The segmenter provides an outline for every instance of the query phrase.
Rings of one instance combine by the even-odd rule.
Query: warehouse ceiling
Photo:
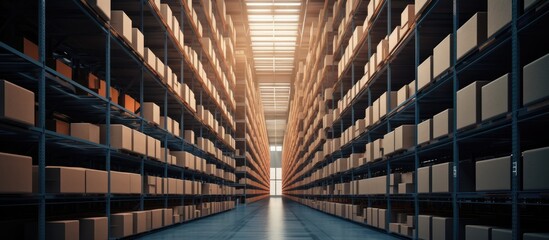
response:
[[[319,12],[325,1],[289,0],[244,0],[228,4],[228,9],[231,14],[237,14],[242,16],[238,19],[233,19],[237,28],[237,33],[246,33],[238,36],[237,49],[243,49],[252,57],[263,105],[270,145],[281,145],[285,134],[289,103],[291,95],[292,81],[295,75],[296,67],[300,61],[304,61],[308,47],[309,30],[307,28],[313,20],[317,20]]]

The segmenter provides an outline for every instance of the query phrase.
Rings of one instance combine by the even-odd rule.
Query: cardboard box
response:
[[[119,96],[119,105],[120,105],[132,113],[135,113],[136,100],[130,96],[126,94]]]
[[[416,0],[414,1],[415,11],[415,15],[419,15],[428,5],[429,2],[430,4],[430,0]]]
[[[457,30],[456,40],[457,42],[457,59],[459,60],[470,52],[474,50],[479,45],[486,40],[487,33],[487,29],[486,12],[478,12],[474,15]]]
[[[446,136],[452,132],[453,124],[453,109],[447,109],[439,113],[434,116],[432,121],[433,125],[433,131],[432,135],[433,139],[436,139],[441,137]]]
[[[38,45],[31,41],[25,38],[23,38],[23,53],[28,56],[37,61],[39,61],[39,54]]]
[[[493,34],[497,32],[506,25],[510,23],[512,19],[512,1],[492,0],[487,0],[487,35],[489,39]]]
[[[396,91],[392,91],[390,92],[385,92],[380,96],[379,101],[379,109],[380,109],[379,113],[379,117],[380,119],[393,110],[397,105],[397,93]]]
[[[387,217],[387,213],[388,213],[386,209],[378,209],[378,228],[382,229],[386,229],[386,225],[387,223],[386,219]]]
[[[465,228],[465,239],[468,240],[491,240],[491,231],[492,227],[487,226],[471,225],[466,225]]]
[[[132,213],[118,213],[116,214],[111,214],[110,225],[110,232],[112,237],[119,238],[127,237],[128,236],[133,235],[133,217]]]
[[[433,217],[432,220],[432,239],[435,240],[442,240],[451,239],[453,235],[453,223],[452,218],[440,217]]]
[[[33,177],[32,158],[28,156],[24,156],[20,155],[5,153],[0,153],[0,193],[33,193]]]
[[[376,58],[377,54],[372,54],[368,63],[369,67],[369,72],[371,78],[376,72],[377,64],[377,60]]]
[[[53,239],[66,240],[79,239],[80,234],[79,231],[79,220],[66,220],[64,221],[50,221],[46,222],[46,239]]]
[[[431,193],[445,193],[453,191],[453,164],[449,162],[445,163],[439,164],[431,166],[431,175],[432,179],[431,184]]]
[[[533,4],[537,2],[540,0],[524,0],[524,10],[525,10],[536,4]]]
[[[138,211],[136,212],[132,212],[133,220],[133,234],[138,234],[147,231],[147,211]]]
[[[173,209],[167,208],[169,209],[162,209],[163,219],[163,226],[168,226],[173,224],[173,217],[172,219],[173,213]]]
[[[62,61],[58,59],[56,59],[55,62],[55,70],[59,73],[65,77],[69,79],[72,79],[72,71],[73,71],[72,67],[66,64]]]
[[[415,21],[415,5],[413,4],[408,4],[402,12],[401,15],[401,21],[400,26],[405,29],[407,30],[405,31],[403,31],[402,34],[405,34],[408,29],[412,26]]]
[[[383,146],[382,142],[383,138],[382,138],[375,140],[373,143],[374,151],[373,156],[373,160],[377,160],[382,158],[384,149],[383,150]]]
[[[417,143],[418,145],[429,142],[432,138],[432,119],[427,119],[418,124],[417,131],[418,134],[417,139]]]
[[[80,240],[103,240],[108,239],[108,222],[107,217],[93,217],[89,218],[79,219],[79,230]]]
[[[384,156],[386,156],[391,154],[394,152],[395,142],[395,133],[396,132],[392,131],[386,134],[385,134],[382,140],[383,140],[383,152]]]
[[[138,131],[139,130],[132,129],[132,151],[142,155],[146,155],[147,153],[146,135]]]
[[[545,240],[549,239],[549,233],[524,233],[523,236],[523,240]]]
[[[424,240],[431,240],[432,238],[432,230],[431,232],[432,226],[432,216],[428,215],[418,215],[418,238]]]
[[[173,24],[173,16],[172,11],[168,4],[163,4],[163,2],[160,6],[161,14],[169,29],[173,29],[172,22]]]
[[[160,125],[160,107],[154,103],[152,102],[144,102],[142,106],[141,105],[142,116],[149,121],[155,124]]]
[[[430,56],[426,59],[418,66],[417,71],[418,77],[417,82],[418,80],[417,85],[418,91],[422,89],[430,84],[432,79],[432,56]]]
[[[398,194],[410,194],[414,192],[414,187],[413,183],[398,183]]]
[[[144,57],[144,37],[140,30],[136,28],[132,28],[132,46],[140,56]]]
[[[509,110],[509,99],[508,88],[509,74],[505,74],[505,75],[483,86],[481,92],[481,112],[482,121],[507,113]]]
[[[156,142],[157,140],[152,137],[151,137],[147,135],[146,138],[146,156],[148,156],[150,158],[156,158]]]
[[[400,126],[394,130],[395,133],[394,138],[395,142],[394,143],[394,151],[399,151],[406,150],[414,146],[415,144],[414,139],[415,141],[415,125],[402,125]]]
[[[144,49],[144,57],[145,61],[149,66],[151,69],[155,69],[156,65],[156,62],[157,58],[155,54],[154,54],[152,50],[146,47]]]
[[[503,158],[498,158],[480,161],[476,162],[476,191],[483,191],[506,190],[511,190],[511,157],[501,157]]]
[[[524,151],[522,154],[523,158],[523,173],[522,175],[523,189],[526,190],[549,189],[549,176],[547,173],[547,169],[549,169],[549,161],[547,161],[547,156],[549,156],[549,147],[544,147],[546,148],[541,148]]]
[[[50,166],[46,166],[46,192],[49,193],[64,194],[68,194],[85,193],[85,169],[81,168],[66,167]],[[39,167],[35,166],[36,176],[38,176],[37,171]],[[38,179],[35,180],[38,181]]]
[[[418,174],[417,179],[418,179],[417,188],[418,193],[429,193],[431,192],[432,178],[432,171],[431,166],[425,166],[427,167],[422,167],[417,169]]]
[[[162,227],[163,225],[163,209],[155,209],[150,211],[151,213],[151,228],[153,229],[157,229]]]
[[[139,174],[127,173],[129,174],[130,182],[130,194],[141,194],[142,192],[142,180],[143,182],[141,175]]]
[[[72,123],[71,122],[70,127],[71,136],[99,144],[100,142],[100,127],[96,125],[88,123]]]
[[[132,140],[132,129],[120,124],[111,124],[110,131],[110,144],[112,148],[116,149],[120,149],[130,151],[132,151],[133,147]],[[106,141],[107,138],[106,133],[106,125],[101,125],[100,130],[101,144],[107,144]]]
[[[403,104],[409,97],[409,94],[408,85],[404,85],[403,87],[398,90],[397,95],[397,100],[396,105],[399,106]]]
[[[468,127],[473,126],[480,122],[481,116],[481,91],[482,87],[488,83],[487,81],[476,81],[458,91],[457,94],[457,109],[456,113],[457,121],[457,129],[462,129]]]
[[[105,20],[110,20],[111,16],[111,0],[86,0],[93,9]]]
[[[13,121],[27,125],[31,125],[34,126],[35,122],[35,104],[34,93],[26,89],[5,80],[0,80],[0,119]]]
[[[131,191],[131,183],[130,174],[128,173],[123,172],[111,171],[110,174],[111,174],[110,178],[111,189],[111,193],[116,194],[129,194]]]
[[[449,69],[451,65],[452,55],[453,38],[452,34],[448,34],[433,50],[433,66],[432,64],[433,70],[433,79],[435,79],[444,73]]]
[[[113,10],[112,12],[111,10],[111,17],[110,24],[119,35],[129,43],[132,43],[133,39],[132,38],[132,20],[128,17],[124,11],[117,10]]]
[[[512,230],[508,229],[500,229],[492,228],[491,233],[491,239],[506,240],[512,240]]]
[[[523,67],[523,86],[522,90],[523,98],[523,104],[528,105],[549,97],[549,81],[547,81],[547,76],[549,76],[549,54],[547,54],[542,57],[528,64]]]
[[[90,169],[85,169],[85,193],[88,194],[106,194],[108,191],[108,174],[106,171]]]

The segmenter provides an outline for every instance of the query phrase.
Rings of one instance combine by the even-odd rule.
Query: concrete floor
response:
[[[276,240],[302,240],[306,239],[323,240],[362,239],[366,240],[375,239],[398,239],[389,235],[375,231],[357,224],[328,215],[291,201],[278,197],[272,197],[246,206],[241,206],[234,210],[205,218],[145,236],[141,239],[157,240],[162,239],[216,239],[255,240],[265,239]]]

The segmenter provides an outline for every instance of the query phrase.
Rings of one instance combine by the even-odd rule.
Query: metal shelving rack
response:
[[[283,184],[285,195],[295,201],[314,200],[358,205],[366,207],[383,207],[390,213],[393,208],[415,216],[416,230],[412,238],[418,239],[417,223],[419,214],[432,214],[451,217],[453,222],[453,239],[463,239],[462,227],[472,218],[477,218],[479,224],[489,225],[493,224],[513,230],[513,239],[521,239],[523,231],[545,231],[542,227],[546,222],[542,216],[547,210],[547,190],[532,192],[522,191],[521,151],[549,145],[547,140],[533,140],[546,133],[541,124],[547,121],[549,116],[546,105],[535,107],[523,107],[520,98],[522,94],[521,90],[522,66],[546,54],[549,49],[538,39],[549,22],[547,2],[540,1],[523,12],[523,1],[512,0],[512,21],[489,38],[471,53],[458,61],[456,45],[452,44],[452,56],[451,67],[428,86],[413,94],[403,103],[392,109],[378,122],[368,127],[365,131],[318,162],[313,162],[316,150],[321,150],[321,144],[305,154],[286,155],[286,180]],[[477,125],[473,128],[458,130],[456,125],[457,117],[453,115],[452,132],[449,136],[433,140],[426,144],[418,145],[403,152],[310,182],[304,182],[316,171],[341,158],[366,151],[363,145],[381,137],[402,124],[418,124],[447,108],[456,109],[456,96],[458,90],[479,79],[493,80],[507,72],[511,73],[509,88],[510,109],[506,115]],[[423,11],[417,16],[411,29],[370,79],[365,87],[358,92],[348,108],[342,109],[340,115],[328,128],[327,135],[329,139],[340,137],[345,129],[352,127],[356,120],[363,118],[365,108],[385,92],[394,91],[410,81],[418,78],[416,69],[425,58],[432,54],[432,49],[450,32],[455,43],[457,29],[476,12],[487,10],[486,1],[456,0],[452,1],[430,0]],[[461,171],[457,167],[453,169],[453,191],[446,193],[417,193],[417,168],[438,163],[450,162],[459,167],[466,158],[512,155],[512,188],[508,191],[480,192],[466,192],[460,190]],[[326,102],[329,109],[336,110],[336,103],[362,76],[361,71],[374,51],[377,43],[398,25],[400,13],[408,3],[414,5],[413,1],[385,0],[373,15],[369,26],[359,41],[358,48],[351,56],[350,63],[331,87],[334,93],[330,100]],[[387,176],[386,194],[362,195],[306,194],[295,191],[328,186],[376,176]],[[410,194],[389,194],[389,173],[414,171],[414,191]],[[345,26],[341,41],[334,50],[334,60],[341,60],[348,40],[357,23],[361,25],[365,18],[361,13],[351,13],[351,20]],[[327,5],[337,7],[333,19],[334,29],[338,28],[347,1],[339,1],[337,6],[332,1]],[[354,9],[364,10],[369,1],[355,1]],[[388,233],[392,215],[388,213],[384,230]],[[293,104],[304,104],[298,100],[294,99]],[[321,77],[321,83],[329,82]],[[297,148],[307,146],[297,144]],[[291,153],[292,149],[283,149]]]
[[[196,171],[124,152],[110,147],[110,137],[104,145],[60,134],[46,129],[46,119],[52,111],[61,112],[76,122],[83,121],[104,125],[122,124],[160,140],[165,148],[164,159],[168,157],[168,150],[186,151],[203,158],[226,172],[235,173],[235,168],[180,137],[172,134],[143,118],[142,112],[136,114],[111,100],[111,91],[107,91],[104,97],[51,68],[48,63],[49,57],[53,51],[63,52],[71,60],[90,67],[104,77],[107,89],[114,85],[137,98],[141,106],[146,102],[154,102],[161,107],[163,117],[169,116],[179,121],[181,136],[184,130],[194,130],[198,136],[212,140],[224,155],[234,159],[234,147],[215,134],[214,130],[202,121],[189,105],[168,88],[138,53],[102,18],[83,0],[46,1],[30,1],[4,2],[0,5],[3,16],[0,20],[6,28],[18,33],[18,41],[23,41],[23,36],[37,39],[39,56],[36,60],[22,53],[22,49],[13,46],[9,37],[0,41],[0,76],[34,92],[37,100],[37,116],[36,127],[19,126],[8,123],[0,123],[0,137],[4,150],[33,156],[33,164],[38,166],[38,191],[30,195],[4,195],[0,197],[0,204],[4,210],[3,219],[18,210],[24,210],[25,214],[20,221],[33,220],[37,225],[37,235],[39,239],[46,239],[46,220],[95,215],[107,216],[109,221],[112,213],[128,210],[137,210],[184,205],[196,205],[205,202],[234,201],[234,195],[163,195],[155,196],[146,194],[146,176],[158,176],[212,183],[232,187],[234,182]],[[214,115],[234,139],[235,129],[228,116],[234,116],[234,107],[227,93],[222,95],[229,110],[227,115],[220,110],[220,106],[207,91],[203,81],[193,67],[188,55],[178,44],[173,33],[167,26],[154,2],[149,0],[112,1],[112,9],[123,9],[145,35],[145,45],[153,50],[166,64],[176,69],[181,83],[186,83],[197,95],[197,103],[213,111]],[[142,178],[142,193],[138,195],[117,195],[111,193],[110,185],[106,195],[63,195],[46,193],[45,167],[56,164],[107,170],[109,184],[111,170],[121,170],[140,174]],[[190,10],[184,1],[166,1],[179,19],[185,35],[185,43],[198,51],[201,59],[205,59],[207,55],[191,19]],[[204,63],[208,76],[220,78],[213,71],[213,60],[208,58]],[[9,16],[25,11],[25,18],[19,22]],[[224,70],[228,69],[226,61],[222,61]],[[106,127],[106,135],[110,136],[110,128]],[[203,8],[200,3],[195,3],[197,9]],[[208,19],[199,19],[205,26]],[[221,80],[214,85],[219,89]],[[80,160],[60,160],[64,158]],[[16,27],[6,27],[11,24]],[[214,14],[221,14],[216,10]]]

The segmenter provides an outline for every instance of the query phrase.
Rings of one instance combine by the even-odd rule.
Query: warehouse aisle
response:
[[[252,240],[265,239],[278,240],[301,239],[327,240],[350,239],[397,239],[390,236],[320,212],[280,197],[273,197],[222,214],[202,219],[143,237],[142,239],[152,240],[169,239],[221,239],[225,240],[232,239],[244,240],[248,239]]]

